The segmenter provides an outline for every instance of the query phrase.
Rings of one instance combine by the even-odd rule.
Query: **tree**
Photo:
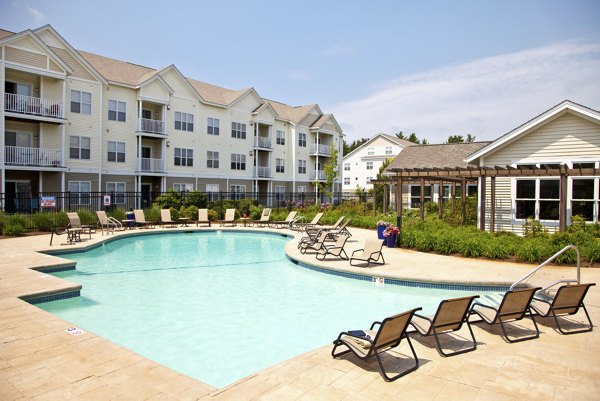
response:
[[[463,136],[461,135],[452,135],[448,137],[447,143],[464,143],[465,141]]]
[[[402,131],[399,131],[396,135],[399,139],[406,140],[413,143],[417,144],[421,144],[425,145],[429,143],[425,138],[421,139],[420,140],[414,132],[412,133],[408,136],[404,135]]]
[[[328,162],[324,165],[325,183],[321,187],[330,200],[333,200],[333,196],[334,186],[336,180],[338,176],[338,151],[333,144],[330,147],[330,153],[331,155]]]
[[[344,141],[343,144],[343,154],[346,155],[365,143],[370,139],[367,138],[360,138],[362,139],[355,140],[349,144]]]
[[[374,200],[377,208],[380,203],[383,205],[383,193],[384,195],[383,185],[375,184],[373,193],[374,195]],[[382,163],[378,171],[376,178],[378,180],[382,180],[386,178],[383,174],[385,170],[389,165],[394,158],[386,158]]]
[[[467,134],[467,139],[465,140],[469,143],[470,143],[474,142],[476,137],[475,136],[471,134]]]

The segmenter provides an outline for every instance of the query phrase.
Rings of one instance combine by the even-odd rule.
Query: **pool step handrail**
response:
[[[518,285],[532,276],[538,271],[546,265],[553,261],[559,256],[565,252],[572,249],[575,250],[577,258],[577,276],[576,280],[559,280],[544,287],[539,292],[545,292],[549,289],[559,284],[564,283],[575,283],[580,284],[580,253],[578,249],[575,245],[567,245],[548,259],[521,278],[515,282],[510,286],[510,290],[512,290]]]

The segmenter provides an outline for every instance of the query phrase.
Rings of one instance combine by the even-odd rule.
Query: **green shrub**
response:
[[[213,222],[220,220],[218,212],[214,210],[210,209],[208,211],[208,216],[210,221]]]
[[[125,220],[126,218],[126,212],[124,209],[120,208],[116,208],[111,211],[110,216],[118,220],[119,221]]]
[[[427,252],[432,251],[435,247],[436,241],[436,237],[434,233],[430,231],[422,231],[417,235],[416,242],[416,249],[423,252]]]
[[[187,207],[181,207],[178,214],[179,214],[178,218],[181,217],[188,218],[193,220],[197,220],[198,214],[198,207],[194,205],[191,205]],[[174,217],[173,220],[175,220]]]
[[[482,237],[476,238],[478,237],[470,237],[460,243],[460,251],[463,256],[468,257],[479,257],[484,255],[485,248],[483,239]]]
[[[527,218],[525,223],[523,226],[523,233],[524,237],[538,237],[542,236],[545,237],[548,235],[548,231],[546,227],[539,221],[532,218]]]
[[[147,222],[159,222],[161,219],[160,212],[161,208],[157,207],[158,206],[154,205],[150,208],[144,210],[144,216]]]
[[[153,203],[153,207],[158,207],[158,210],[162,209],[179,208],[182,204],[182,193],[171,190],[168,190],[167,193],[162,194],[155,198]]]
[[[203,208],[207,208],[208,200],[208,199],[205,193],[194,191],[193,191],[186,194],[185,202],[187,206],[195,206],[199,209]]]
[[[543,238],[532,238],[525,241],[522,241],[520,245],[516,250],[516,255],[519,260],[526,262],[533,263],[538,262],[542,262],[549,258],[553,254],[551,244]]]
[[[600,240],[594,239],[583,246],[581,250],[582,255],[590,264],[600,262]]]
[[[452,254],[459,253],[460,251],[459,241],[460,235],[459,233],[451,229],[445,230],[439,232],[436,237],[436,241],[434,250],[439,253],[447,255]]]
[[[68,220],[65,213],[59,212],[40,212],[32,215],[33,223],[38,231],[51,231],[53,227],[64,227],[68,224]]]
[[[83,209],[81,209],[77,211],[79,217],[82,225],[96,225],[98,220],[95,212]]]
[[[17,236],[23,234],[25,230],[24,226],[17,221],[17,220],[10,219],[4,224],[2,234],[9,236]]]

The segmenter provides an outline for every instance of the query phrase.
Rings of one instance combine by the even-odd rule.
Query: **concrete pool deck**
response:
[[[47,250],[72,250],[93,245],[107,238],[146,232],[196,230],[190,227],[180,229],[128,230],[107,237],[97,233],[88,240],[73,246],[64,244],[66,236],[56,237],[54,246],[48,247],[50,235],[34,236],[0,240],[0,400],[110,399],[131,400],[402,400],[512,400],[516,399],[585,400],[598,399],[600,392],[600,342],[598,331],[566,336],[557,333],[551,319],[539,319],[541,338],[514,344],[507,344],[499,334],[501,330],[477,324],[472,326],[479,346],[476,351],[449,358],[439,356],[432,341],[411,335],[421,365],[418,370],[392,383],[385,382],[379,374],[375,362],[365,364],[350,356],[334,359],[330,356],[331,343],[259,372],[222,389],[217,389],[171,370],[89,332],[78,336],[69,335],[65,330],[73,325],[18,298],[78,289],[76,284],[31,269],[41,267],[69,265],[65,259],[36,252]],[[384,248],[386,265],[367,269],[349,266],[348,262],[336,261],[317,262],[313,255],[300,255],[293,239],[285,248],[289,256],[300,261],[354,273],[421,281],[485,284],[511,284],[535,266],[428,254],[399,249]],[[561,278],[575,278],[575,268],[549,266],[543,269],[529,283],[546,284]],[[352,236],[346,247],[349,253],[362,247],[366,238],[376,235],[375,231],[351,228]],[[600,318],[600,290],[593,286],[585,300],[593,322]],[[581,268],[581,282],[600,282],[600,269]],[[402,345],[391,353],[403,357],[398,364],[406,363],[407,343],[403,341]],[[236,227],[240,229],[263,232],[268,229]],[[289,230],[273,230],[280,233],[299,235]],[[380,320],[386,316],[373,316],[371,320]],[[228,231],[232,228],[211,227]]]

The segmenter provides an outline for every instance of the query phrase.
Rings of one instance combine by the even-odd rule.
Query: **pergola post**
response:
[[[445,181],[441,180],[440,180],[439,184],[438,203],[438,218],[441,220],[443,217],[443,182]]]
[[[491,194],[490,203],[491,201],[490,210],[490,232],[494,233],[495,229],[495,199],[496,181],[496,177],[492,175],[491,180]]]
[[[385,214],[387,213],[388,205],[388,197],[389,187],[387,184],[383,184],[383,214]]]
[[[480,221],[480,229],[481,231],[485,231],[485,210],[486,188],[486,177],[483,173],[480,177],[480,217],[479,215]]]
[[[401,244],[402,224],[402,215],[403,211],[402,196],[402,180],[399,176],[396,182],[396,210],[397,218],[396,225],[399,231],[398,238],[398,243]]]
[[[463,177],[461,177],[461,225],[465,225],[466,219],[466,194],[467,190],[466,185],[466,179],[463,175]]]
[[[420,217],[421,221],[424,221],[424,179],[422,176],[420,179]]]
[[[560,182],[559,207],[559,232],[563,232],[566,231],[567,203],[566,201],[567,197],[567,175],[565,169],[567,168],[561,165]]]
[[[456,182],[454,181],[452,181],[451,186],[451,208],[453,214],[455,209],[455,208]]]

